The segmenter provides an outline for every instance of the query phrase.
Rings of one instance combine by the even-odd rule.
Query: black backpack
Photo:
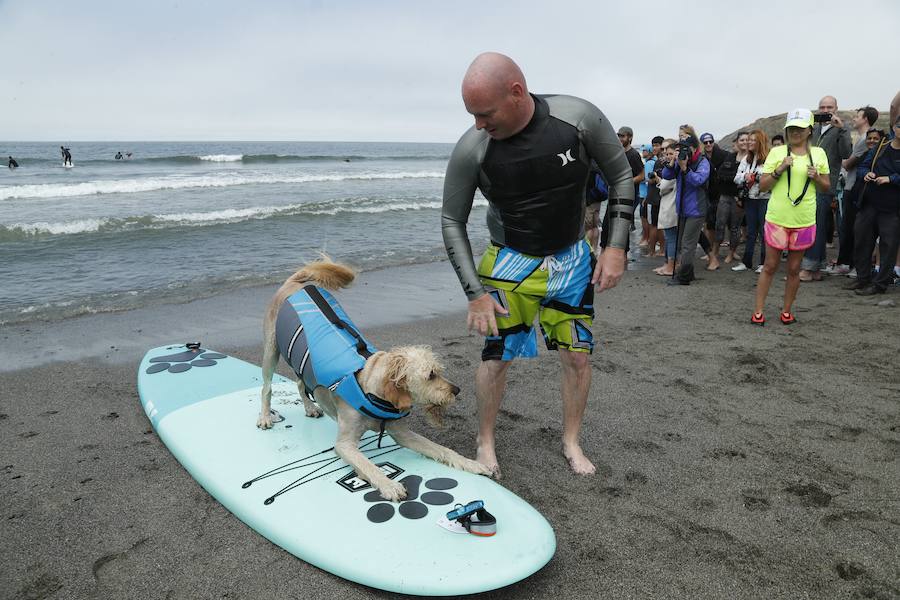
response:
[[[740,161],[737,161],[737,153],[729,153],[716,170],[715,175],[716,188],[719,193],[736,197],[738,193],[738,186],[733,182],[739,167]]]

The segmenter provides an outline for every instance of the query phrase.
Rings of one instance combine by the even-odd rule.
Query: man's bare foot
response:
[[[491,477],[496,480],[501,480],[501,472],[493,447],[479,444],[476,454],[476,461],[484,466],[491,471]]]
[[[720,260],[716,259],[712,261],[707,265],[706,270],[710,271],[714,271],[719,269],[720,267]]]
[[[567,459],[571,468],[575,474],[584,475],[590,475],[595,473],[596,469],[592,462],[586,457],[578,445],[568,448],[564,448],[564,455]]]

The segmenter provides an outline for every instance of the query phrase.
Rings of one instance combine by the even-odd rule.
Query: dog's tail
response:
[[[321,254],[319,259],[305,265],[292,275],[289,281],[302,285],[307,283],[311,283],[328,290],[332,291],[349,286],[355,278],[357,272],[348,265],[334,262],[326,254]]]

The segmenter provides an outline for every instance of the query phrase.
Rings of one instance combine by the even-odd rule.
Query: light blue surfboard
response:
[[[306,418],[294,381],[275,375],[272,404],[285,419],[266,432],[255,427],[260,403],[261,367],[206,349],[188,350],[183,344],[150,349],[139,366],[138,387],[143,407],[157,434],[188,472],[213,496],[249,527],[304,561],[351,581],[392,592],[434,596],[481,593],[520,581],[542,568],[555,553],[555,534],[546,519],[527,503],[489,478],[455,470],[397,446],[387,434],[378,449],[377,434],[370,434],[359,443],[364,453],[391,477],[404,483],[410,495],[400,504],[386,502],[333,453],[337,425],[329,418]],[[497,534],[489,538],[446,530],[437,521],[456,505],[478,499],[497,520]]]

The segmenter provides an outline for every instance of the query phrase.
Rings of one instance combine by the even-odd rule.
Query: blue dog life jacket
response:
[[[335,298],[326,290],[313,285],[308,285],[287,298],[279,309],[276,321],[276,342],[281,355],[303,382],[310,396],[316,387],[323,386],[329,388],[357,410],[367,416],[381,420],[396,419],[407,416],[409,412],[401,412],[388,402],[372,394],[364,394],[354,375],[364,367],[365,360],[376,351],[362,336]]]

